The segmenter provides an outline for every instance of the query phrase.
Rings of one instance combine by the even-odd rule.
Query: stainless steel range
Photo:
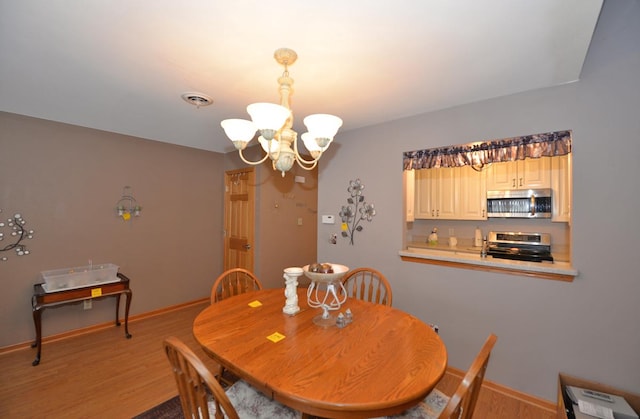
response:
[[[503,232],[489,232],[487,239],[487,255],[497,258],[538,262],[553,262],[553,258],[551,252],[551,239],[550,234],[544,233]]]

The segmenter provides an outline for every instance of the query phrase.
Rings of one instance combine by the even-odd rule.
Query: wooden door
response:
[[[254,234],[255,228],[254,224],[255,204],[255,175],[254,168],[239,169],[225,172],[225,186],[224,255],[224,270],[240,267],[253,271],[254,265]]]

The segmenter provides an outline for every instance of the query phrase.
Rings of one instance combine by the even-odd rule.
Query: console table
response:
[[[37,354],[35,359],[32,363],[33,367],[40,363],[42,342],[42,325],[41,327],[42,312],[44,309],[77,303],[90,299],[96,299],[108,297],[116,297],[116,314],[115,325],[120,326],[119,314],[120,298],[122,294],[126,294],[125,317],[125,335],[128,340],[132,336],[128,330],[128,318],[132,294],[129,285],[130,279],[121,273],[117,273],[117,277],[121,280],[115,282],[89,286],[73,289],[51,292],[47,293],[42,286],[42,282],[34,285],[34,293],[32,297],[32,310],[36,334],[36,338],[31,347],[37,347]]]

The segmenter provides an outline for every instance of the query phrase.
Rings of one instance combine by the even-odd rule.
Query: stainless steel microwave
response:
[[[509,190],[487,191],[487,216],[490,218],[551,218],[552,212],[552,198],[551,189],[524,189],[520,190]]]

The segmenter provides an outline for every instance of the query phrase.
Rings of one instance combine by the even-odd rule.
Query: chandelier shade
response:
[[[277,132],[284,124],[291,114],[290,110],[280,105],[269,103],[255,103],[247,106],[247,110],[253,122],[259,131],[267,130]]]
[[[243,150],[247,144],[254,136],[257,130],[255,124],[251,121],[239,119],[228,119],[222,121],[221,125],[225,132],[225,133],[234,144],[238,150]]]
[[[280,48],[274,54],[275,60],[285,68],[282,76],[278,78],[280,99],[280,104],[268,103],[254,103],[247,106],[247,111],[252,121],[240,119],[227,119],[222,121],[221,125],[227,136],[233,143],[243,161],[250,165],[260,164],[270,157],[274,170],[282,171],[282,177],[296,163],[305,170],[311,170],[315,168],[322,154],[329,146],[343,122],[339,117],[327,114],[316,114],[307,116],[303,121],[308,131],[301,136],[304,144],[311,156],[311,160],[307,160],[300,154],[297,144],[297,133],[292,129],[293,123],[293,116],[290,106],[290,97],[293,93],[293,79],[289,77],[288,66],[294,63],[298,57],[295,51],[285,48]],[[243,151],[255,136],[259,132],[258,141],[265,152],[265,156],[257,161],[249,161],[243,156]]]
[[[305,117],[303,121],[311,138],[316,140],[319,147],[324,148],[331,142],[342,124],[342,120],[336,116],[325,114],[316,114]]]

